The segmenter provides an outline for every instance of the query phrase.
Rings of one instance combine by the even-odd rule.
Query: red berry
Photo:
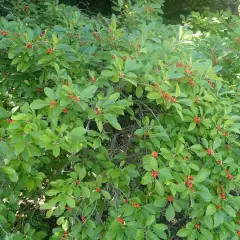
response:
[[[53,53],[54,49],[53,48],[49,48],[47,52],[48,55],[49,53],[49,55]]]
[[[81,220],[84,222],[86,220],[86,216],[81,216]]]
[[[66,114],[68,113],[68,109],[66,108],[64,108],[62,112]]]
[[[152,171],[152,175],[154,179],[155,178],[156,179],[158,175],[158,171]]]
[[[198,225],[197,223],[194,227],[197,229],[201,228],[200,227],[199,223]]]
[[[238,236],[240,236],[240,230],[238,230],[237,233]]]
[[[230,145],[226,145],[226,149],[230,149]]]
[[[150,154],[155,158],[159,157],[158,156],[158,152],[154,151]]]
[[[126,55],[125,57],[124,55],[122,59],[125,61],[127,59]]]
[[[126,199],[124,199],[124,203],[128,203],[128,200]]]
[[[26,48],[31,49],[33,48],[33,44],[31,43],[27,43],[26,46]]]
[[[101,115],[102,113],[102,109],[101,108],[97,108],[95,111],[95,112],[97,115]]]
[[[199,117],[195,117],[194,120],[196,123],[196,124],[200,124],[200,118]]]
[[[195,103],[198,103],[199,101],[199,99],[197,97],[195,100]]]
[[[76,185],[80,185],[80,181],[78,179],[76,182]]]
[[[220,161],[219,159],[217,162],[218,165],[221,165],[222,163],[221,159]]]
[[[228,178],[230,181],[233,177],[229,172],[228,177]]]
[[[213,149],[207,149],[207,151],[206,149],[207,153],[209,156],[213,154],[213,152],[214,154]]]
[[[217,205],[217,207],[220,211],[222,208],[222,206],[221,205]]]
[[[124,224],[124,219],[120,217],[118,217],[117,220],[120,224]]]
[[[91,82],[95,82],[96,80],[93,76],[90,81]]]
[[[100,193],[99,192],[102,190],[100,188],[96,188],[96,192]]]
[[[169,195],[171,196],[168,196],[168,201],[171,202],[173,201],[173,196]]]
[[[69,82],[65,82],[65,85],[68,86],[69,86]]]

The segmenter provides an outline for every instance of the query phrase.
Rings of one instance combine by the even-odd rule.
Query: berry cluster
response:
[[[160,90],[160,94],[161,93],[163,98],[170,102],[172,102],[177,103],[177,99],[173,97],[168,93],[164,92],[165,91]]]
[[[55,108],[57,106],[57,102],[53,100],[53,101],[50,102],[50,107],[48,108]]]
[[[26,48],[31,49],[33,48],[33,44],[29,42],[29,43],[26,44]]]
[[[93,34],[95,38],[96,39],[98,40],[102,40],[103,39],[99,36],[101,35],[96,32],[93,32]]]
[[[208,82],[211,87],[215,87],[215,85],[216,84],[212,83],[209,79]]]
[[[189,84],[194,87],[196,85],[192,78],[190,77],[188,77]]]
[[[194,191],[192,182],[193,180],[193,176],[187,176],[187,178],[186,183],[188,187],[192,190],[193,193]]]
[[[119,223],[123,225],[124,223],[124,219],[120,217],[118,217],[117,220]]]
[[[6,36],[9,32],[5,30],[0,30],[0,34],[4,36]]]
[[[138,208],[136,209],[140,208],[140,204],[138,204],[135,202],[131,202],[131,205],[136,208]]]

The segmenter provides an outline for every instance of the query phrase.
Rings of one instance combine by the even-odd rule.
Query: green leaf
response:
[[[159,92],[150,92],[147,94],[147,98],[153,100],[161,98],[161,96]]]
[[[30,107],[33,109],[39,109],[43,108],[48,105],[47,103],[40,99],[36,99],[38,100],[34,100],[31,104]]]
[[[98,87],[94,85],[90,85],[92,86],[87,87],[81,92],[80,96],[83,101],[85,98],[92,98],[97,90],[98,88]]]
[[[52,36],[53,46],[55,49],[58,43],[58,39],[56,35],[54,33]]]
[[[143,94],[143,88],[140,86],[139,85],[136,89],[136,96],[139,98],[141,98]]]
[[[229,205],[225,205],[227,206],[223,207],[224,211],[230,216],[235,218],[236,216],[236,212],[238,212]]]
[[[166,210],[166,218],[168,221],[172,221],[174,219],[175,215],[175,211],[172,205],[173,204],[169,204],[169,205]]]
[[[147,217],[146,221],[145,226],[149,226],[153,224],[155,221],[155,216],[153,215],[151,215]]]
[[[8,175],[8,176],[12,182],[17,182],[18,180],[18,176],[16,172],[12,167],[6,166],[1,166],[0,169],[1,170]]]
[[[176,97],[178,97],[180,95],[181,91],[179,85],[177,83],[176,88],[175,98]]]
[[[102,195],[107,199],[111,199],[111,194],[110,196],[109,192],[102,190],[101,191]]]
[[[83,186],[81,187],[83,196],[87,198],[90,198],[90,190],[86,187]]]
[[[214,150],[218,148],[219,148],[219,147],[221,144],[221,138],[220,137],[216,137],[213,144],[213,148]]]
[[[55,99],[55,94],[53,90],[47,87],[46,88],[45,86],[44,91],[47,97],[49,97],[51,99]]]
[[[209,204],[206,210],[206,215],[213,215],[216,211],[216,206],[214,204],[210,204],[210,206]]]
[[[190,235],[192,230],[184,228],[182,229],[181,229],[177,232],[177,236],[182,237],[186,237]]]
[[[197,175],[194,180],[195,183],[200,183],[206,180],[207,178],[210,174],[210,170],[206,168],[202,168],[204,169],[201,169],[199,173]]]
[[[209,240],[213,240],[213,236],[212,232],[205,228],[201,227],[200,228],[200,232]]]
[[[64,195],[65,203],[66,201],[67,205],[73,208],[75,207],[75,203],[74,199],[70,196],[68,195]]]
[[[164,188],[161,182],[157,180],[155,182],[155,191],[161,196],[163,196],[165,192]]]
[[[82,127],[76,127],[78,128],[74,128],[71,132],[70,134],[73,139],[80,140],[80,141],[82,140],[82,136],[88,131],[84,128]]]
[[[57,189],[52,189],[47,191],[44,193],[48,196],[53,196],[61,192],[61,190]]]
[[[152,170],[158,170],[158,162],[156,158],[152,158],[149,163],[150,166]]]
[[[101,72],[101,76],[102,75],[106,77],[111,77],[115,75],[116,73],[116,72],[108,70],[104,70]]]
[[[17,156],[24,151],[25,147],[25,142],[23,141],[16,143],[15,148],[15,152],[16,156]]]
[[[191,131],[195,129],[196,127],[196,122],[191,122],[189,126],[188,131]]]
[[[115,128],[118,130],[121,130],[121,127],[117,120],[117,117],[115,115],[111,114],[107,114],[109,113],[105,114],[104,113],[104,118]]]

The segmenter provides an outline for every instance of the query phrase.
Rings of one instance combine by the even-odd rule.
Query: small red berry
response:
[[[81,216],[81,219],[83,223],[86,219],[86,216]]]
[[[226,149],[230,149],[230,145],[226,145]]]
[[[197,223],[194,227],[197,229],[201,228],[200,227],[199,223],[198,225]]]
[[[226,198],[226,197],[225,193],[221,193],[221,197],[224,201]]]
[[[53,53],[54,49],[53,48],[49,48],[47,52],[48,55],[49,53],[49,55]]]
[[[124,56],[121,58],[125,61],[127,58],[128,57]]]
[[[126,199],[124,199],[124,203],[128,203],[128,200]]]
[[[76,180],[76,185],[80,185],[80,181],[78,180]]]
[[[230,181],[233,177],[229,172],[228,174],[228,178]]]
[[[100,188],[96,188],[96,192],[100,193],[99,192],[102,190]]]
[[[97,108],[95,111],[95,112],[97,115],[101,115],[102,113],[102,109],[101,108]]]
[[[96,80],[93,76],[90,81],[91,82],[95,82]]]
[[[157,178],[159,173],[157,172],[159,171],[152,171],[152,175],[154,179],[155,178],[156,179]]]
[[[195,103],[198,103],[199,101],[199,99],[197,97],[195,100]]]
[[[65,82],[65,85],[68,86],[69,86],[69,82]]]
[[[217,207],[220,211],[222,208],[222,206],[221,205],[217,205]]]
[[[68,109],[66,108],[64,108],[62,112],[66,114],[68,113]]]
[[[173,201],[173,196],[169,195],[171,196],[168,196],[168,201],[171,202]]]
[[[118,217],[117,220],[120,224],[124,224],[124,219],[120,217]]]
[[[213,149],[208,149],[206,150],[208,155],[211,156],[209,155],[213,155],[214,151],[213,153]]]
[[[195,117],[194,120],[196,123],[196,124],[200,124],[200,117]]]
[[[240,230],[238,230],[237,233],[238,236],[240,236]]]
[[[151,153],[152,157],[157,158],[158,156],[158,152],[154,151]]]
[[[221,160],[217,160],[217,164],[220,165],[222,164],[222,161]]]
[[[33,44],[31,43],[27,43],[26,46],[26,48],[31,49],[33,48]]]

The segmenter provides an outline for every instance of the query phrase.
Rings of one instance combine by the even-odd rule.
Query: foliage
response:
[[[239,18],[228,17],[229,30],[223,26],[198,33],[199,25],[190,20],[195,33],[182,26],[164,25],[161,20],[162,1],[138,1],[126,4],[119,0],[114,10],[121,13],[108,19],[100,16],[89,18],[76,8],[58,4],[51,0],[46,0],[26,5],[26,1],[18,3],[13,14],[1,19],[0,28],[1,69],[0,92],[1,105],[0,110],[0,177],[1,181],[0,200],[0,238],[17,240],[28,239],[74,239],[135,240],[180,239],[198,240],[212,239],[217,240],[226,239],[237,240],[240,234],[239,215],[240,204],[239,189],[239,158],[240,108],[239,61],[240,37]]]

